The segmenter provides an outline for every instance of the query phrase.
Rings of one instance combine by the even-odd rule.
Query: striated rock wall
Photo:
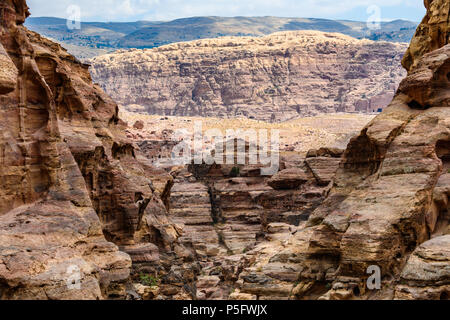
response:
[[[118,117],[118,106],[97,86],[93,85],[87,66],[79,62],[58,45],[24,28],[22,23],[29,14],[24,0],[1,0],[0,5],[0,218],[0,299],[94,299],[127,297],[137,267],[147,267],[146,272],[157,276],[161,284],[162,295],[190,297],[173,275],[173,264],[183,265],[184,261],[174,250],[179,253],[186,249],[176,244],[180,232],[168,218],[162,192],[152,186],[150,169],[133,144],[124,135],[124,125]],[[80,281],[78,289],[71,286],[76,283]]]
[[[41,58],[52,63],[54,68],[59,64],[63,66],[62,59],[78,68],[83,68],[67,55],[59,58],[51,50],[61,50],[58,46],[48,47],[37,47],[33,40],[34,36],[21,26],[29,12],[24,1],[0,1],[1,78],[1,108],[0,125],[1,129],[0,158],[1,163],[0,176],[1,183],[0,192],[0,296],[4,299],[92,299],[124,295],[124,284],[130,273],[131,261],[128,255],[121,253],[115,245],[106,241],[102,233],[102,226],[92,206],[84,180],[68,144],[63,141],[58,121],[55,94],[45,76],[51,74],[42,69]],[[70,290],[67,282],[71,275],[69,270],[78,271],[82,290]]]
[[[349,143],[334,179],[333,188],[324,203],[312,213],[305,228],[298,231],[284,247],[284,253],[299,262],[296,266],[299,276],[292,286],[291,297],[299,299],[319,298],[324,299],[365,299],[369,298],[408,299],[448,299],[449,285],[448,243],[449,233],[448,181],[450,130],[450,92],[449,67],[450,47],[447,36],[443,36],[442,30],[448,30],[448,18],[448,1],[425,1],[428,12],[413,41],[405,61],[410,75],[400,84],[399,91],[391,104]],[[259,261],[242,273],[240,294],[275,297],[279,296],[278,292],[268,290],[266,283],[278,284],[279,280],[269,272],[271,264],[282,254],[274,254],[268,262],[264,262],[264,251]],[[381,268],[382,282],[381,290],[370,291],[366,285],[371,265]],[[423,30],[430,31],[427,42],[422,42]]]
[[[261,176],[259,166],[241,165],[237,171],[233,165],[191,165],[174,172],[175,179],[170,198],[170,217],[179,224],[183,231],[181,241],[185,246],[193,248],[201,267],[201,274],[196,282],[198,299],[227,299],[229,295],[236,287],[236,283],[245,265],[251,261],[255,262],[256,253],[266,252],[289,239],[290,234],[305,224],[311,212],[320,205],[329,190],[331,181],[327,177],[337,170],[341,153],[337,149],[333,155],[325,150],[318,152],[312,152],[307,159],[298,159],[282,158],[282,171],[272,177]],[[294,274],[291,270],[278,262],[270,269],[282,277],[292,279]],[[326,160],[329,164],[325,170],[320,166],[313,164],[317,160]],[[284,287],[288,293],[290,284],[285,282]]]
[[[288,144],[282,146],[292,151],[281,153],[281,171],[272,177],[261,176],[259,165],[204,164],[175,167],[170,162],[170,153],[177,141],[173,131],[177,128],[191,125],[191,120],[183,118],[173,119],[122,113],[131,126],[126,131],[129,137],[134,140],[148,159],[159,166],[159,170],[170,172],[174,179],[168,198],[169,216],[180,228],[182,235],[178,240],[185,246],[193,249],[195,258],[201,268],[201,272],[196,282],[196,295],[198,299],[226,299],[234,289],[241,287],[239,277],[248,266],[259,272],[258,278],[249,277],[256,294],[259,287],[257,280],[264,286],[269,282],[278,286],[277,282],[263,275],[266,271],[277,278],[282,292],[276,296],[257,294],[261,298],[287,298],[292,290],[292,283],[298,278],[302,266],[286,252],[283,258],[271,260],[270,256],[277,252],[285,252],[279,246],[289,241],[291,235],[304,228],[309,216],[324,200],[330,190],[332,178],[338,169],[343,150],[336,148],[321,148],[307,153],[291,149]],[[231,298],[256,298],[256,296],[236,292]],[[249,160],[251,147],[247,142],[245,160]],[[325,126],[331,127],[335,119],[330,119]],[[269,266],[263,267],[267,257],[270,261]],[[358,131],[370,120],[358,125]],[[320,146],[322,142],[316,141],[314,145]],[[235,149],[232,158],[238,157]],[[303,133],[300,137],[306,137],[308,133]],[[348,133],[353,130],[347,125]],[[296,251],[303,248],[291,248]],[[227,151],[223,150],[226,158]]]
[[[173,44],[149,50],[122,51],[93,58],[91,72],[94,80],[119,103],[134,111],[161,115],[227,117],[243,116],[266,121],[282,121],[293,118],[321,113],[344,112],[376,112],[388,105],[405,73],[399,64],[407,45],[356,39],[339,34],[310,31],[282,32],[261,38],[241,37],[230,37]]]
[[[450,45],[448,41],[448,0],[424,1],[428,11],[403,61],[408,72],[391,104],[350,142],[345,153],[329,148],[310,151],[305,159],[283,160],[281,171],[271,178],[258,176],[259,169],[245,164],[236,170],[231,166],[191,166],[187,168],[154,168],[152,160],[160,151],[169,152],[171,146],[147,141],[141,142],[141,149],[125,137],[125,124],[118,118],[118,106],[92,82],[88,69],[56,44],[22,27],[28,11],[24,0],[0,0],[0,289],[0,299],[94,299],[111,298],[180,299],[200,298],[209,299],[448,299],[450,288],[449,252],[450,136]],[[371,291],[366,285],[368,267],[381,268],[382,289]],[[352,40],[335,35],[324,35],[329,43],[315,50],[326,52],[332,46],[339,47]],[[298,36],[305,43],[317,44],[317,34],[303,33]],[[211,97],[208,87],[202,81],[194,97]],[[279,116],[257,110],[263,119],[277,120]],[[224,90],[222,95],[233,100],[236,92]],[[363,69],[348,69],[345,74],[357,74]],[[250,68],[235,68],[234,76]],[[306,65],[299,60],[289,68]],[[282,60],[292,56],[285,51],[283,56]],[[361,62],[371,58],[365,54]],[[394,59],[391,51],[387,59]]]

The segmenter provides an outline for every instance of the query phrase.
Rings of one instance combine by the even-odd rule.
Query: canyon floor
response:
[[[128,124],[127,133],[128,137],[136,141],[158,139],[162,140],[169,139],[177,130],[184,129],[192,131],[195,122],[201,122],[203,132],[212,129],[218,129],[225,135],[226,130],[231,129],[251,130],[280,130],[280,149],[282,156],[291,153],[306,155],[309,150],[323,147],[344,149],[352,137],[356,136],[376,115],[364,114],[348,114],[344,113],[330,114],[321,114],[316,116],[300,118],[290,121],[274,123],[242,118],[234,118],[228,119],[208,117],[187,117],[150,115],[131,112],[121,107],[119,115]]]

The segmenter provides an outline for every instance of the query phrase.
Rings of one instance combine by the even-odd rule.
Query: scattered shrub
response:
[[[153,287],[158,286],[159,282],[159,278],[149,274],[145,274],[141,273],[140,276],[140,283],[145,286],[148,286]]]

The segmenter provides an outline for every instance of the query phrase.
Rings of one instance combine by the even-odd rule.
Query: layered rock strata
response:
[[[428,12],[413,41],[403,62],[409,74],[400,85],[399,91],[391,104],[349,143],[334,179],[332,190],[321,206],[314,211],[305,227],[297,231],[286,247],[287,255],[274,254],[259,268],[263,270],[263,276],[254,269],[260,260],[241,274],[241,294],[251,294],[257,297],[278,297],[280,292],[267,290],[266,278],[271,275],[263,268],[270,268],[271,261],[286,258],[297,261],[296,270],[300,275],[292,285],[291,298],[352,299],[382,298],[415,299],[448,299],[449,272],[448,255],[448,195],[447,176],[449,157],[449,101],[450,97],[448,27],[448,1],[425,1]],[[381,290],[370,290],[366,283],[372,271],[378,268],[380,272]]]
[[[261,176],[260,167],[253,165],[192,165],[173,173],[176,176],[170,199],[170,215],[183,229],[182,241],[184,245],[193,247],[203,271],[197,282],[197,297],[209,299],[226,299],[233,291],[244,267],[251,261],[256,261],[251,257],[260,252],[289,239],[289,235],[307,222],[309,216],[322,202],[327,194],[331,180],[324,183],[332,170],[337,171],[341,152],[334,149],[334,153],[322,150],[311,152],[308,158],[302,161],[283,159],[281,171],[273,177]],[[314,165],[317,160],[328,160],[328,167]],[[281,277],[293,277],[293,272],[278,271]],[[273,270],[283,265],[277,263]]]
[[[93,58],[91,71],[94,80],[119,103],[132,111],[162,115],[218,117],[244,117],[267,121],[282,121],[302,116],[338,112],[377,112],[387,106],[392,99],[399,83],[406,73],[399,64],[407,45],[356,39],[339,34],[313,31],[278,32],[272,35],[259,38],[243,37],[231,37],[172,44],[155,49],[122,51]]]
[[[408,72],[391,104],[350,141],[345,152],[329,148],[309,151],[305,159],[297,155],[282,158],[280,172],[271,177],[261,176],[258,165],[192,165],[187,167],[155,166],[154,158],[170,152],[172,146],[156,141],[141,141],[138,147],[125,136],[125,124],[118,118],[118,106],[96,86],[92,84],[88,69],[59,46],[22,27],[29,10],[23,0],[2,0],[0,4],[0,162],[0,298],[5,299],[227,299],[448,299],[450,286],[449,224],[450,162],[450,48],[448,32],[449,3],[444,0],[426,0],[427,13],[403,61]],[[370,271],[379,269],[381,286],[376,290],[368,286]]]
[[[0,297],[6,299],[83,299],[126,298],[133,278],[132,260],[138,265],[151,265],[149,272],[156,272],[162,288],[170,286],[175,287],[160,296],[192,296],[182,287],[194,277],[186,277],[181,285],[174,279],[177,272],[171,264],[182,265],[189,255],[177,242],[179,231],[169,219],[160,192],[152,186],[148,169],[132,143],[124,135],[124,126],[118,117],[118,106],[97,86],[93,85],[87,66],[79,62],[58,45],[24,28],[23,23],[29,12],[24,0],[1,0],[0,5],[0,126],[1,130],[0,143]]]

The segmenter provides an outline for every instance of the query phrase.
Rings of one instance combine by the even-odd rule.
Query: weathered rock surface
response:
[[[269,186],[276,190],[291,189],[296,189],[309,180],[304,170],[297,168],[290,168],[279,172],[268,181]]]
[[[441,48],[443,43],[448,43],[450,32],[449,18],[450,14],[450,3],[445,0],[425,0],[424,3],[427,9],[427,13],[418,28],[404,57],[402,62],[404,67],[409,71],[415,68],[417,64],[423,55],[432,51]]]
[[[124,124],[118,119],[118,106],[97,87],[93,85],[86,65],[81,64],[58,45],[24,28],[22,24],[29,13],[24,0],[5,0],[0,2],[0,99],[1,103],[0,116],[0,297],[6,299],[82,299],[125,298],[132,268],[130,256],[118,250],[129,251],[136,265],[149,267],[148,272],[158,273],[162,291],[169,286],[176,288],[170,295],[188,296],[183,287],[194,275],[178,286],[173,265],[183,265],[183,248],[176,244],[180,231],[169,219],[160,192],[154,188],[147,174],[148,169],[132,143],[124,135]]]
[[[175,166],[170,162],[170,153],[177,141],[173,137],[175,129],[192,124],[195,119],[182,118],[171,121],[166,118],[156,117],[164,124],[155,125],[153,117],[126,114],[128,123],[133,123],[140,119],[145,122],[145,131],[128,127],[127,133],[138,145],[150,162],[171,173],[174,178],[169,198],[169,217],[178,224],[182,234],[178,241],[186,247],[193,249],[194,259],[199,262],[201,273],[196,282],[198,299],[224,299],[229,298],[244,299],[255,296],[240,291],[239,276],[246,267],[257,260],[262,249],[268,255],[278,250],[277,246],[288,241],[299,228],[304,228],[309,216],[323,201],[332,186],[324,182],[323,176],[332,176],[338,168],[343,150],[336,148],[321,148],[304,152],[290,152],[281,157],[281,171],[273,177],[262,176],[258,165],[238,165],[226,164]],[[295,261],[286,263],[288,275],[276,268],[283,268],[284,262],[278,261],[267,269],[281,276],[285,290],[289,292],[290,280],[303,269],[300,265],[293,270]],[[319,166],[312,166],[313,172],[306,163],[315,160],[327,159]],[[246,143],[246,162],[249,160],[250,145]],[[316,141],[315,146],[322,145]],[[292,247],[295,252],[300,249]],[[216,286],[217,276],[220,280]],[[224,151],[224,158],[228,154]],[[281,294],[276,298],[283,298]]]
[[[0,44],[0,83],[0,94],[4,94],[13,91],[16,85],[17,81],[18,72],[16,67],[9,57],[2,45]]]
[[[241,116],[268,121],[281,121],[307,115],[335,112],[376,112],[389,104],[399,83],[405,74],[399,64],[407,45],[359,40],[339,34],[310,31],[294,32],[283,32],[260,38],[243,37],[237,38],[232,37],[173,44],[149,50],[120,51],[95,58],[91,61],[93,77],[116,101],[134,111],[163,115],[231,117]]]
[[[304,159],[298,155],[282,157],[280,172],[272,177],[261,176],[258,165],[191,165],[187,167],[153,166],[160,155],[170,153],[172,142],[157,139],[139,142],[141,149],[125,136],[125,124],[118,118],[118,106],[96,86],[92,85],[87,68],[55,44],[25,29],[22,25],[28,13],[24,0],[0,1],[0,64],[0,103],[0,299],[91,299],[114,298],[146,299],[403,299],[448,299],[450,280],[449,230],[450,158],[450,45],[448,41],[448,2],[440,0],[424,1],[428,11],[404,61],[408,73],[391,104],[353,139],[343,153],[338,149],[324,148],[309,151]],[[381,289],[373,292],[366,285],[369,266],[381,269]],[[132,138],[139,141],[139,132]]]
[[[400,281],[396,288],[395,295],[395,299],[440,300],[448,300],[450,291],[450,235],[446,235],[429,240],[416,249],[409,259],[401,274]]]
[[[2,19],[0,28],[1,40],[1,110],[0,125],[2,133],[1,139],[0,238],[0,297],[6,299],[96,299],[104,297],[120,297],[125,295],[124,283],[130,275],[131,260],[127,254],[119,252],[117,246],[106,241],[102,233],[102,225],[93,208],[85,182],[68,144],[63,140],[59,121],[64,121],[64,117],[57,118],[62,112],[70,110],[68,105],[62,107],[62,101],[56,98],[55,84],[71,90],[73,102],[81,98],[72,85],[68,70],[84,70],[84,79],[77,77],[74,81],[88,86],[86,69],[61,50],[58,46],[39,39],[37,35],[29,33],[21,26],[29,12],[24,1],[1,1],[0,6]],[[80,286],[80,290],[71,289],[71,284]],[[92,93],[96,90],[89,86]]]
[[[220,245],[219,237],[214,227],[211,212],[211,201],[209,192],[207,186],[201,183],[178,180],[175,184],[171,191],[170,202],[170,215],[175,222],[183,226],[183,235],[180,239],[181,243],[186,242],[186,245],[191,244],[195,250],[197,256],[200,261],[205,261],[208,256],[216,256],[222,251],[227,251]]]
[[[173,173],[175,178],[170,198],[170,215],[184,231],[180,240],[182,244],[193,249],[202,269],[202,273],[197,282],[197,299],[226,299],[232,291],[235,297],[240,291],[233,292],[240,274],[245,266],[263,249],[274,248],[276,244],[288,241],[291,234],[297,230],[299,225],[304,225],[310,214],[324,199],[330,186],[323,186],[307,167],[304,160],[292,162],[284,158],[282,164],[283,170],[273,178],[261,176],[258,166],[240,165],[237,171],[233,165],[189,165],[189,172],[184,168]],[[330,166],[337,170],[338,165],[331,161]],[[270,188],[275,180],[276,189]],[[274,268],[282,265],[279,261]],[[290,283],[285,283],[286,291]],[[243,299],[244,294],[236,296]],[[335,150],[337,155],[343,153]],[[311,155],[319,153],[315,150]],[[293,277],[292,271],[288,277]]]
[[[448,241],[447,237],[448,219],[447,171],[449,166],[450,116],[449,102],[450,82],[448,78],[450,45],[447,38],[434,29],[447,28],[448,20],[437,27],[431,21],[442,21],[442,17],[448,16],[448,1],[425,1],[428,10],[427,17],[412,43],[411,52],[416,52],[415,45],[424,45],[413,63],[407,64],[409,75],[401,84],[399,91],[391,104],[349,143],[334,179],[333,187],[325,201],[311,214],[306,228],[300,230],[289,240],[304,248],[297,256],[298,283],[294,285],[291,281],[292,298],[303,299],[317,298],[326,299],[390,298],[409,299],[448,299]],[[241,275],[241,293],[253,294],[259,297],[286,297],[287,289],[279,290],[279,282],[272,279],[257,281],[253,279],[267,279],[268,273],[254,268],[260,260],[257,256],[255,265],[250,265]],[[370,266],[378,266],[381,270],[382,289],[374,292],[366,287],[367,272]],[[421,30],[435,30],[428,35],[430,45],[420,40]],[[281,248],[272,250],[278,253]],[[269,259],[276,259],[276,254]]]

